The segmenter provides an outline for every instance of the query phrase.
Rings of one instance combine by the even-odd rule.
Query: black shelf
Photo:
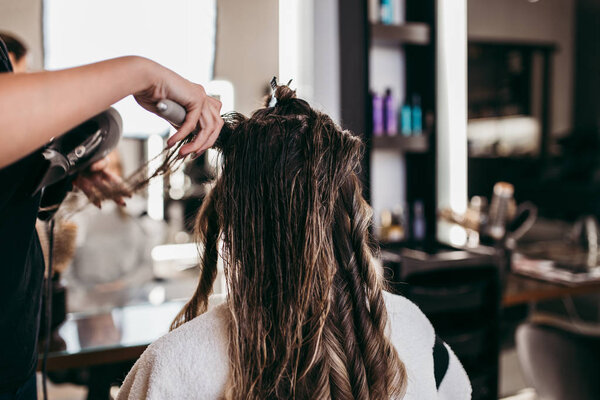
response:
[[[431,32],[430,27],[427,23],[411,22],[399,25],[371,24],[371,39],[375,42],[380,42],[396,44],[419,45],[429,45],[431,41]]]
[[[426,153],[429,149],[428,138],[428,134],[422,134],[411,136],[404,136],[400,133],[393,136],[372,136],[372,149],[389,149],[409,153]]]

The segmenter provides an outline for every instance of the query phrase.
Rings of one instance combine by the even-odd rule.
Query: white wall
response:
[[[234,108],[238,111],[247,114],[262,106],[262,99],[266,89],[272,77],[278,75],[278,0],[218,0],[217,25],[217,42],[215,64],[215,79],[223,79],[231,81],[234,86],[235,96]]]
[[[42,26],[42,0],[2,0],[0,3],[0,30],[9,32],[17,36],[24,41],[29,50],[28,59],[30,69],[35,70],[40,70],[43,66],[43,49]]]
[[[314,0],[313,10],[314,14],[314,35],[313,39],[314,47],[314,71],[313,106],[328,114],[333,120],[339,123],[341,114],[339,49],[338,0]]]
[[[552,82],[553,87],[552,108],[552,134],[559,135],[568,132],[572,126],[573,80],[575,0],[542,0],[532,3],[526,0],[468,0],[468,37],[513,40],[523,40],[553,42],[557,44],[558,49],[555,55]]]
[[[315,108],[327,114],[335,121],[339,123],[340,119],[340,90],[338,0],[279,0],[279,81],[286,84],[289,79],[293,80],[291,85],[297,92],[298,97],[305,99]]]
[[[451,1],[438,1],[436,8],[437,21],[436,32],[436,121],[436,159],[437,203],[438,210],[448,208],[460,214],[465,213],[467,206],[467,52],[467,0],[453,0]],[[437,228],[437,237],[442,242],[460,246],[466,244],[466,232],[461,227],[440,223]]]

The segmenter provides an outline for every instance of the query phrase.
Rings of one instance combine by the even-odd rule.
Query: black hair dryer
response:
[[[48,143],[43,150],[42,155],[47,162],[47,167],[44,171],[35,190],[34,195],[38,193],[43,189],[75,175],[97,161],[107,156],[117,145],[122,135],[122,118],[118,112],[112,107],[91,118],[64,134]]]

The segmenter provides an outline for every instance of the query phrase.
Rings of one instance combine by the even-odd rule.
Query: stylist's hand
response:
[[[220,116],[221,102],[207,95],[203,87],[189,81],[170,70],[157,64],[153,63],[150,76],[150,84],[146,90],[133,94],[136,100],[142,107],[157,114],[156,103],[163,99],[170,99],[185,107],[187,113],[185,121],[175,134],[167,142],[170,147],[182,140],[195,130],[199,129],[193,140],[180,148],[180,155],[185,156],[192,153],[199,154],[212,146],[216,140],[224,123]]]
[[[73,182],[73,185],[79,188],[87,197],[91,202],[99,208],[101,208],[101,202],[105,200],[112,200],[120,206],[125,206],[124,198],[131,197],[131,192],[125,185],[122,179],[109,169],[110,162],[109,155],[103,159],[98,161],[90,166],[87,171],[80,173]]]

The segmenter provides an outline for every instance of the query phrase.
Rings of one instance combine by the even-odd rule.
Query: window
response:
[[[216,15],[216,0],[109,0],[84,1],[76,0],[44,0],[44,28],[45,68],[50,70],[66,68],[124,55],[140,55],[151,59],[175,71],[190,80],[206,85],[212,78],[215,47]],[[165,133],[170,128],[166,122],[137,106],[131,96],[115,104],[124,119],[124,135],[131,137]]]

